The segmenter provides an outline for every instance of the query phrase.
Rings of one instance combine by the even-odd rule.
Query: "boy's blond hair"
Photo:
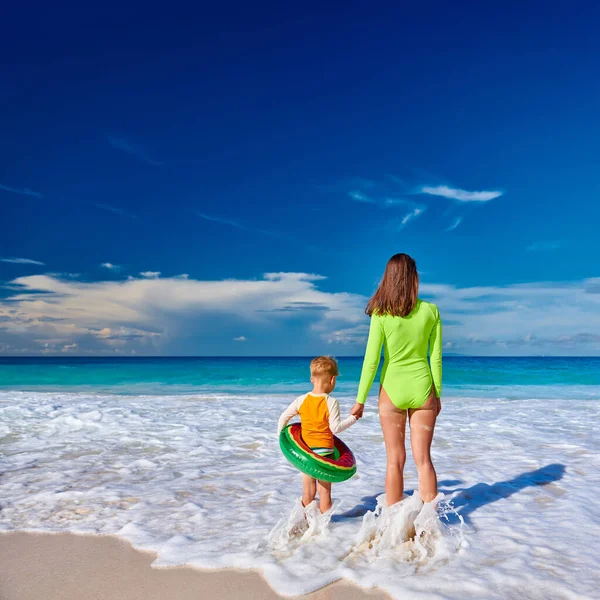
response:
[[[318,356],[311,361],[310,368],[311,377],[321,378],[337,376],[339,374],[337,361],[332,356]]]

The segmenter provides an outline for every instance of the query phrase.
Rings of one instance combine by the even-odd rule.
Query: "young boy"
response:
[[[310,361],[310,380],[313,385],[313,391],[297,397],[280,416],[278,424],[278,434],[282,431],[292,417],[300,415],[302,430],[302,437],[307,445],[317,454],[328,457],[332,456],[334,452],[334,444],[333,435],[344,431],[357,421],[357,417],[351,415],[341,421],[338,401],[328,395],[334,390],[338,373],[338,365],[334,358],[327,356],[320,356]],[[318,489],[321,513],[327,512],[332,506],[331,497],[331,482],[318,481],[306,474],[302,474],[303,486],[302,504],[306,508],[315,498]]]

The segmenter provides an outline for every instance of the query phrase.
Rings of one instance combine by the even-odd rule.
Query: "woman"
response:
[[[403,498],[403,470],[406,458],[405,441],[406,420],[408,415],[410,426],[412,451],[418,472],[420,496],[425,503],[433,500],[437,494],[437,476],[431,460],[430,451],[436,419],[441,410],[442,344],[442,327],[437,307],[418,298],[419,279],[415,261],[407,254],[396,254],[388,261],[382,281],[366,308],[366,313],[371,316],[370,329],[356,403],[351,413],[360,418],[380,361],[382,345],[384,349],[384,364],[381,372],[379,399],[379,415],[386,448],[387,462],[385,487],[387,504],[391,506]],[[430,364],[426,358],[429,346]]]

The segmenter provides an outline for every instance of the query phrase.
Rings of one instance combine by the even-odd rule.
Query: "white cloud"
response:
[[[200,218],[207,221],[216,223],[245,231],[259,233],[271,236],[279,237],[278,233],[258,228],[253,227],[232,219],[229,219],[200,212],[194,213]]]
[[[556,250],[561,247],[561,241],[540,241],[530,244],[527,248],[527,250],[535,252],[540,252]]]
[[[141,276],[148,279],[156,279],[160,277],[161,273],[162,272],[154,271],[147,271],[139,273]]]
[[[81,276],[81,274],[79,273],[63,272],[50,272],[45,274],[52,277],[63,278],[77,278]]]
[[[453,222],[446,230],[447,231],[452,231],[458,227],[461,223],[462,221],[462,217],[457,217]]]
[[[302,350],[308,353],[319,353],[327,342],[344,346],[344,352],[362,353],[368,329],[368,318],[363,314],[367,298],[357,294],[319,290],[323,276],[303,273],[269,273],[258,279],[205,281],[175,277],[86,282],[44,275],[20,277],[11,282],[12,296],[0,301],[0,352],[60,353],[66,348],[73,353],[179,353],[183,346],[192,353],[214,353],[215,343],[221,340],[225,350],[234,338],[252,339],[252,346],[267,352],[278,338],[284,353],[292,344],[297,350],[299,336],[304,336]],[[463,287],[430,283],[421,285],[421,297],[434,301],[440,308],[444,325],[444,343],[453,353],[480,354],[600,354],[600,277],[576,282],[542,282],[501,286]]]
[[[427,207],[423,204],[418,204],[409,199],[405,198],[387,197],[383,199],[383,206],[390,207],[403,206],[407,208],[409,212],[405,213],[400,222],[398,229],[402,229],[408,222],[415,219],[424,213]]]
[[[402,198],[386,197],[384,200],[384,205],[390,207],[388,206],[393,206],[409,204],[413,204],[412,201]]]
[[[329,333],[326,341],[330,344],[364,344],[368,336],[369,326],[365,323],[354,326],[335,330]]]
[[[38,198],[42,198],[42,194],[27,188],[14,188],[0,184],[0,190],[1,190],[21,195],[30,196]]]
[[[348,192],[349,197],[358,202],[367,203],[373,203],[377,202],[374,199],[367,195],[361,192],[356,190],[351,190],[353,191]]]
[[[81,351],[102,352],[112,348],[153,352],[168,343],[177,348],[177,340],[190,335],[201,343],[203,334],[222,335],[223,327],[251,327],[269,338],[275,332],[284,332],[285,323],[303,322],[302,332],[317,341],[327,338],[329,332],[343,326],[351,326],[364,320],[364,297],[352,294],[323,292],[315,286],[322,276],[298,273],[271,273],[258,280],[203,281],[173,277],[160,279],[136,278],[118,281],[81,282],[42,275],[19,278],[11,282],[16,293],[0,303],[0,342],[14,345],[21,341],[31,352],[40,351],[44,342],[52,352],[66,344],[78,343]],[[207,340],[207,352],[213,346]]]
[[[111,146],[128,154],[129,154],[146,163],[153,166],[161,166],[162,163],[152,159],[148,154],[144,147],[122,136],[111,134],[107,134],[106,139]]]
[[[565,282],[541,282],[522,284],[461,288],[444,284],[422,284],[421,289],[422,295],[439,305],[444,323],[444,339],[453,342],[453,351],[470,354],[600,354],[600,286],[596,286],[597,279],[588,279],[583,281]]]
[[[206,214],[206,213],[197,212],[196,215],[200,218],[204,220],[217,223],[222,224],[241,229],[246,229],[242,224],[237,221],[216,216]]]
[[[273,272],[271,273],[265,273],[263,276],[264,279],[270,281],[278,281],[283,279],[301,281],[319,281],[328,279],[324,276],[312,273],[310,274],[304,273],[282,272]]]
[[[244,336],[240,336],[235,338],[234,337],[234,341],[239,342],[244,342],[248,339]]]
[[[104,262],[106,263],[101,263],[101,265],[100,266],[109,270],[118,271],[121,269],[120,265],[118,265],[108,262]]]
[[[134,219],[135,215],[131,214],[120,208],[108,204],[102,203],[96,203],[94,206],[99,209],[108,212],[121,216],[128,217]]]
[[[401,221],[401,227],[405,226],[409,221],[414,219],[416,218],[424,212],[424,208],[422,207],[416,207],[411,211],[404,216]]]
[[[38,265],[42,266],[46,264],[40,261],[24,258],[1,258],[0,261],[2,262],[16,264],[21,264]]]
[[[500,191],[468,191],[443,185],[437,186],[423,186],[420,190],[421,193],[430,195],[439,196],[464,202],[486,202],[501,196],[504,192]]]

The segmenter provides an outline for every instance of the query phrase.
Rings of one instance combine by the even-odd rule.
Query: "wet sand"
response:
[[[240,600],[275,600],[280,598],[257,572],[232,570],[204,571],[186,567],[157,569],[150,566],[155,557],[154,553],[136,551],[125,541],[113,536],[76,535],[67,533],[49,534],[11,532],[0,534],[0,600],[197,600],[201,599]],[[339,582],[305,596],[295,596],[307,600],[389,600],[389,596],[380,591],[365,590],[349,583]]]

